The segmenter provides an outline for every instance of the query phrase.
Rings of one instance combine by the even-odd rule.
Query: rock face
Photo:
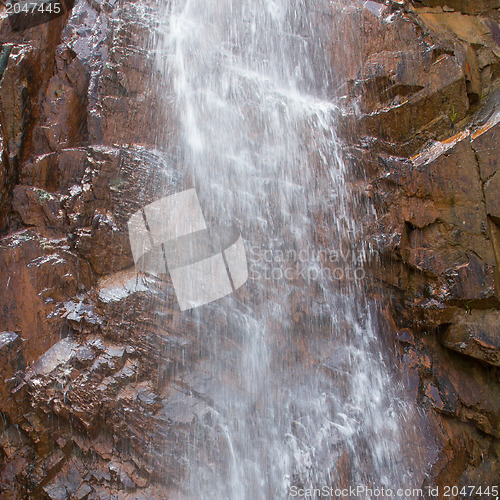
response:
[[[345,102],[341,127],[353,146],[346,154],[349,161],[358,166],[353,183],[361,199],[370,199],[378,213],[378,226],[371,231],[373,245],[381,260],[375,270],[374,292],[388,304],[385,311],[393,325],[409,387],[435,423],[436,434],[442,444],[441,455],[432,467],[432,484],[494,484],[498,469],[499,410],[498,357],[500,352],[499,279],[499,165],[500,103],[498,2],[428,1],[417,2],[365,3],[364,8],[351,5],[344,7],[339,28],[360,47],[345,76],[347,83],[340,98]],[[350,57],[334,44],[331,53],[338,58]],[[369,36],[358,36],[359,30]]]
[[[0,135],[2,148],[0,198],[0,331],[0,411],[2,415],[0,446],[0,489],[2,498],[98,499],[111,498],[164,498],[172,484],[172,467],[182,471],[180,447],[188,424],[196,414],[174,408],[190,405],[189,389],[180,385],[181,373],[166,382],[165,375],[192,359],[194,342],[172,324],[168,331],[160,328],[152,310],[175,317],[162,284],[155,305],[154,284],[135,274],[126,225],[129,217],[143,205],[160,197],[159,186],[168,184],[178,191],[181,180],[172,163],[166,166],[154,151],[158,104],[152,105],[155,96],[150,57],[146,49],[150,10],[146,4],[79,1],[68,15],[14,34],[3,12],[1,20],[3,73],[0,82]],[[172,457],[165,461],[164,450]],[[172,426],[177,417],[182,424]]]
[[[205,348],[174,307],[172,290],[135,272],[126,229],[127,219],[142,206],[164,195],[160,185],[179,191],[184,184],[173,157],[167,164],[155,151],[156,141],[175,136],[176,125],[159,104],[163,79],[156,78],[147,44],[154,9],[147,2],[77,1],[69,14],[21,32],[11,33],[9,22],[1,12],[0,85],[0,304],[0,462],[1,498],[99,499],[112,498],[164,498],[177,488],[175,479],[183,469],[182,453],[195,421],[204,418],[209,400],[197,388],[206,385],[200,360]],[[497,1],[427,0],[411,4],[393,1],[336,3],[333,19],[331,58],[340,71],[341,129],[352,146],[344,154],[353,167],[353,188],[361,200],[369,198],[378,210],[378,225],[369,236],[380,257],[372,290],[383,303],[412,393],[432,419],[441,451],[429,474],[429,484],[493,484],[498,469],[500,326],[499,300],[500,222],[498,157],[500,126],[499,104],[500,48]],[[359,48],[343,53],[342,46]]]

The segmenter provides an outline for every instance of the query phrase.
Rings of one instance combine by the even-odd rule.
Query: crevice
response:
[[[12,49],[12,45],[9,45],[3,46],[3,44],[0,44],[0,47],[2,47],[0,55],[0,83],[3,76],[3,74],[7,66],[10,55]]]

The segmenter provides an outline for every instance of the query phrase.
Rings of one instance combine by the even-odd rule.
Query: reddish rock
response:
[[[498,172],[485,182],[484,186],[484,190],[486,206],[486,210],[489,216],[493,218],[497,223],[500,223],[500,176]]]
[[[9,213],[11,208],[12,187],[15,179],[15,169],[9,164],[8,155],[5,146],[2,130],[0,125],[0,231],[5,228],[8,222]]]
[[[500,61],[496,35],[498,14],[488,2],[431,1],[395,2],[385,6],[366,1],[363,6],[339,4],[342,13],[334,23],[332,58],[343,61],[348,83],[343,91],[344,116],[342,133],[351,141],[356,137],[357,149],[352,146],[347,157],[354,166],[352,188],[366,194],[378,209],[378,224],[372,241],[380,256],[380,265],[374,269],[376,295],[390,304],[389,313],[395,320],[394,330],[399,332],[401,353],[409,393],[419,398],[435,428],[442,450],[432,469],[430,484],[458,484],[464,481],[493,481],[498,464],[493,443],[497,442],[499,407],[496,371],[498,348],[497,332],[500,280],[500,227],[497,213],[498,187],[496,181],[499,152],[498,131],[498,84]],[[360,48],[347,54],[342,51],[342,43]],[[357,35],[359,26],[365,34],[360,41]],[[335,30],[343,35],[337,42]]]
[[[89,101],[89,135],[92,142],[109,145],[120,144],[137,144],[155,146],[159,137],[165,137],[175,132],[172,128],[162,129],[170,121],[162,120],[163,106],[157,104],[161,97],[161,89],[165,84],[155,71],[153,58],[151,58],[147,45],[151,32],[152,18],[154,11],[146,4],[128,2],[121,7],[119,15],[109,16],[105,21],[108,27],[104,49],[106,62],[96,67],[98,78],[91,82]]]
[[[466,312],[455,316],[453,323],[448,327],[442,341],[446,347],[493,365],[500,366],[500,311],[482,311],[474,310],[469,314]]]
[[[29,85],[33,83],[28,76],[36,64],[37,54],[35,49],[27,44],[12,47],[8,64],[2,76],[2,81],[0,87],[0,121],[5,142],[4,146],[7,153],[10,165],[20,160],[23,144],[26,139],[33,110],[31,98]]]
[[[38,154],[53,152],[80,144],[86,140],[87,130],[86,120],[87,108],[87,91],[89,80],[88,70],[76,56],[75,52],[64,46],[59,46],[55,55],[55,73],[49,81],[40,105],[39,126],[35,129],[34,142],[36,146],[34,151]]]
[[[490,13],[494,15],[495,13],[495,9],[498,9],[498,4],[497,0],[476,0],[472,2],[469,0],[418,0],[418,3],[432,7],[444,7],[446,12],[449,12],[454,10],[473,15]]]
[[[22,184],[31,185],[52,192],[60,192],[67,195],[72,186],[81,182],[85,171],[89,163],[88,155],[85,149],[80,149],[67,149],[61,151],[38,156],[22,165],[19,176],[19,182]]]
[[[49,482],[43,489],[48,498],[52,500],[65,500],[69,498],[73,498],[77,491],[79,491],[82,484],[82,479],[78,470],[73,464],[70,464],[62,470],[53,481]]]
[[[16,332],[0,332],[0,371],[1,375],[0,382],[0,411],[7,413],[11,413],[16,414],[16,403],[11,396],[11,390],[21,383],[20,373],[25,369],[25,362],[22,353],[22,341],[20,336]]]
[[[76,247],[80,253],[91,265],[95,273],[99,275],[107,274],[112,271],[122,269],[133,266],[133,261],[129,246],[128,233],[117,225],[111,214],[95,210],[93,217],[91,229],[81,229],[76,232],[77,238]]]
[[[23,354],[27,362],[32,362],[36,359],[67,331],[67,325],[61,316],[60,309],[64,301],[80,293],[92,284],[92,275],[88,264],[72,252],[66,239],[52,235],[26,230],[9,236],[0,240],[0,277],[2,305],[0,312],[0,320],[5,327],[18,332],[25,341],[23,345]],[[16,293],[8,292],[16,289]]]
[[[23,223],[28,226],[50,226],[53,228],[62,229],[64,222],[64,217],[59,198],[41,189],[28,186],[17,186],[14,188],[12,205],[13,210],[18,213]]]
[[[481,178],[484,183],[495,174],[500,169],[500,161],[498,157],[498,146],[500,139],[500,124],[496,115],[500,112],[496,107],[491,110],[484,110],[494,115],[476,130],[472,136],[472,147],[475,152],[479,164]]]
[[[6,377],[1,382],[0,488],[18,498],[40,495],[50,498],[163,498],[175,495],[176,481],[186,467],[182,458],[194,424],[207,417],[212,384],[201,359],[211,349],[196,324],[180,316],[170,281],[136,274],[128,242],[127,222],[130,215],[149,202],[185,187],[175,162],[151,148],[177,132],[168,100],[158,105],[158,95],[168,95],[167,82],[161,88],[146,46],[152,9],[140,2],[79,1],[70,15],[22,34],[7,34],[3,20],[0,29],[10,51],[0,88],[0,228],[7,232],[0,242],[1,323],[10,333],[0,333],[0,370]],[[331,57],[345,86],[341,90],[343,132],[359,134],[346,156],[352,166],[352,186],[361,200],[373,202],[380,214],[371,242],[381,257],[374,294],[389,305],[385,312],[398,338],[408,393],[418,400],[438,438],[440,453],[428,475],[432,484],[493,481],[498,467],[498,327],[500,236],[497,190],[498,128],[494,93],[500,73],[495,15],[488,0],[473,3],[460,0],[391,1],[387,2],[336,2],[332,8],[344,10],[333,15]],[[298,337],[293,344],[289,363],[309,360],[309,339]],[[339,348],[339,365],[322,365],[325,372],[341,381],[349,359]],[[348,482],[349,455],[340,451],[331,458]]]
[[[497,381],[491,376],[491,372],[481,366],[466,361],[445,356],[434,363],[433,373],[437,379],[441,389],[441,396],[459,419],[466,422],[473,422],[480,430],[497,438],[500,434],[499,420],[500,414],[500,399],[498,393]]]

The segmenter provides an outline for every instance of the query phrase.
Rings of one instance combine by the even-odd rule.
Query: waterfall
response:
[[[373,252],[363,238],[363,223],[374,217],[372,208],[356,199],[349,186],[349,168],[342,156],[342,145],[335,132],[339,112],[335,97],[336,74],[328,55],[332,26],[330,0],[158,0],[158,27],[154,39],[157,62],[170,93],[164,100],[168,119],[175,122],[178,132],[158,146],[175,157],[186,178],[186,189],[195,188],[205,217],[213,224],[237,226],[245,242],[249,274],[246,284],[229,296],[186,312],[201,346],[195,372],[178,375],[206,408],[192,425],[189,441],[185,443],[185,470],[178,473],[179,498],[248,500],[290,498],[301,488],[360,486],[397,489],[418,486],[422,479],[423,464],[411,448],[416,430],[416,414],[397,381],[383,345],[384,325],[378,320],[377,305],[365,294],[369,281],[365,264]],[[374,498],[374,494],[360,493],[359,498]]]

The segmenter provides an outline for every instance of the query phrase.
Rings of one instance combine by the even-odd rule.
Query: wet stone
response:
[[[93,339],[87,342],[87,345],[93,349],[97,351],[101,351],[101,352],[106,350],[106,348],[102,340],[97,338],[98,339]]]
[[[100,355],[94,362],[90,368],[90,372],[96,374],[94,373],[101,374],[108,374],[112,372],[116,369],[116,359],[113,359],[106,353]]]
[[[155,404],[157,397],[157,395],[153,393],[146,390],[147,391],[140,392],[137,397],[143,404],[147,406],[151,406]]]
[[[96,356],[93,350],[88,346],[84,346],[79,349],[78,349],[73,357],[73,358],[76,362],[81,364],[84,365],[95,359]]]
[[[135,361],[127,360],[126,364],[123,367],[115,376],[116,379],[124,382],[127,381],[131,380],[137,373],[137,369],[138,363]]]
[[[64,304],[67,312],[65,316],[67,320],[71,322],[73,326],[78,328],[78,324],[85,322],[91,325],[95,325],[102,324],[101,318],[94,313],[94,309],[92,304],[86,304],[82,302],[77,303],[72,301],[68,301]]]
[[[85,482],[80,487],[76,492],[74,497],[78,500],[85,500],[92,491],[92,489],[89,485],[89,484]]]
[[[107,349],[107,353],[111,358],[115,358],[122,359],[124,356],[125,352],[125,348],[121,347],[108,347]]]
[[[56,479],[44,487],[43,490],[51,500],[65,500],[71,498],[79,488],[82,483],[82,480],[76,467],[72,463],[64,468],[63,469],[62,474],[56,477]]]
[[[406,329],[401,329],[403,330],[398,331],[396,337],[397,340],[402,343],[406,344],[415,345],[415,341],[413,335],[410,330]]]
[[[8,346],[13,345],[19,337],[19,335],[14,332],[7,332],[9,331],[0,333],[0,351],[5,348],[8,348]]]

